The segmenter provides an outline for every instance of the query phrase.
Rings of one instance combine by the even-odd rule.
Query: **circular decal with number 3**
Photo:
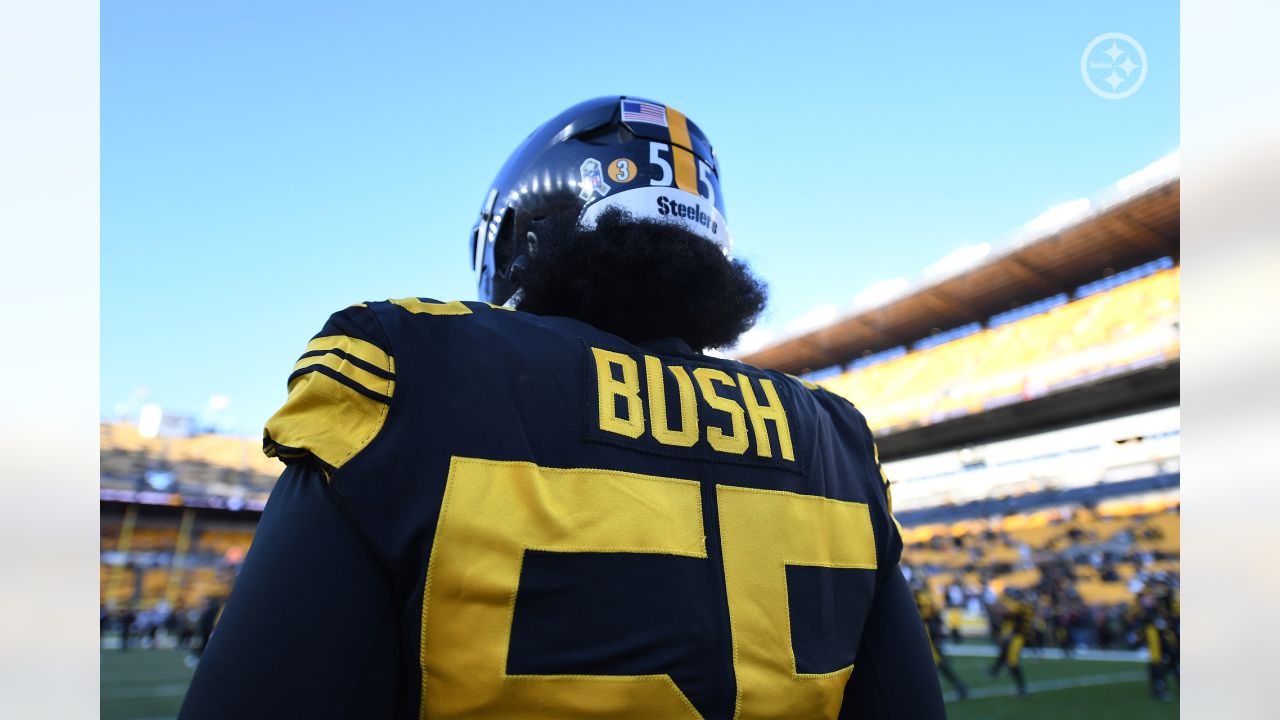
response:
[[[627,183],[634,179],[636,175],[636,164],[627,158],[621,158],[610,162],[608,169],[608,176],[614,181],[620,183]]]

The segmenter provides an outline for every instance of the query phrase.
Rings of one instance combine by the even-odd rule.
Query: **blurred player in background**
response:
[[[846,400],[793,377],[700,353],[733,344],[765,306],[765,288],[731,252],[716,155],[702,131],[679,112],[656,102],[613,96],[580,103],[534,131],[515,152],[487,193],[469,243],[482,303],[409,298],[356,305],[334,314],[306,348],[289,378],[289,399],[267,424],[263,447],[288,465],[271,495],[245,566],[183,704],[182,718],[327,717],[396,718],[943,718],[944,711],[926,637],[898,562],[903,544],[865,418]]]
[[[947,657],[942,653],[939,643],[944,636],[943,632],[941,611],[926,583],[918,577],[913,577],[911,583],[916,605],[924,624],[932,652],[934,663],[940,673],[945,676],[957,692],[960,700],[968,698],[968,689],[952,669]]]
[[[1002,668],[1007,667],[1016,684],[1018,697],[1027,695],[1027,686],[1021,666],[1021,655],[1031,635],[1035,612],[1034,599],[1029,597],[1027,593],[1019,589],[1009,588],[1005,592],[999,603],[1000,630],[998,636],[999,647],[997,655],[988,672],[991,677],[996,677]]]
[[[1141,645],[1148,651],[1148,666],[1149,686],[1153,698],[1168,702],[1172,697],[1168,682],[1169,674],[1180,680],[1179,637],[1179,601],[1176,588],[1170,577],[1161,572],[1149,578],[1136,598],[1131,614]]]
[[[210,596],[203,599],[202,606],[198,612],[192,631],[198,636],[200,641],[198,645],[191,645],[186,660],[187,667],[196,667],[210,643],[212,635],[220,617],[223,606],[219,597]]]

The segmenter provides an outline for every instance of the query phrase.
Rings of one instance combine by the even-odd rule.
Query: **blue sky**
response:
[[[1173,2],[658,4],[488,2],[484,4],[273,2],[182,3],[115,0],[102,5],[102,414],[107,418],[153,401],[172,413],[201,415],[214,394],[230,399],[219,420],[228,430],[253,436],[285,395],[284,381],[296,357],[330,312],[361,300],[418,295],[447,299],[475,297],[466,239],[491,180],[508,153],[538,124],[580,99],[618,93],[649,97],[681,109],[708,134],[723,165],[722,189],[736,250],[770,283],[773,298],[761,326],[776,333],[817,305],[848,306],[857,293],[886,278],[909,277],[962,245],[998,241],[1053,205],[1090,195],[1178,148],[1178,14]],[[1090,39],[1107,32],[1125,32],[1144,46],[1150,71],[1141,90],[1122,100],[1100,99],[1081,80],[1080,57]]]

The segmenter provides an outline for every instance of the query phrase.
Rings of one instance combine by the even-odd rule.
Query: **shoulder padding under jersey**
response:
[[[469,315],[473,312],[472,308],[458,300],[443,302],[417,297],[388,300],[392,304],[398,306],[411,313],[442,316]],[[493,309],[510,311],[514,312],[512,308],[490,303],[474,303],[478,306],[487,306]]]
[[[307,346],[288,378],[288,399],[266,424],[263,443],[264,453],[290,464],[303,463],[314,464],[330,476],[372,442],[384,426],[395,391],[395,364],[387,338],[372,311],[362,303],[334,313]]]
[[[872,450],[874,467],[879,476],[886,498],[887,509],[892,520],[899,533],[901,533],[901,526],[894,515],[891,482],[884,470],[879,457],[878,447],[865,417],[849,399],[826,388],[793,375],[788,375],[808,389],[834,399],[839,403],[846,405],[857,414],[862,430],[868,439]]]

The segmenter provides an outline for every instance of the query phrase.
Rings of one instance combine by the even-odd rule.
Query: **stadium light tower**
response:
[[[160,406],[156,404],[146,404],[140,410],[139,417],[137,426],[139,434],[145,438],[151,439],[158,436],[163,418],[163,412]]]

